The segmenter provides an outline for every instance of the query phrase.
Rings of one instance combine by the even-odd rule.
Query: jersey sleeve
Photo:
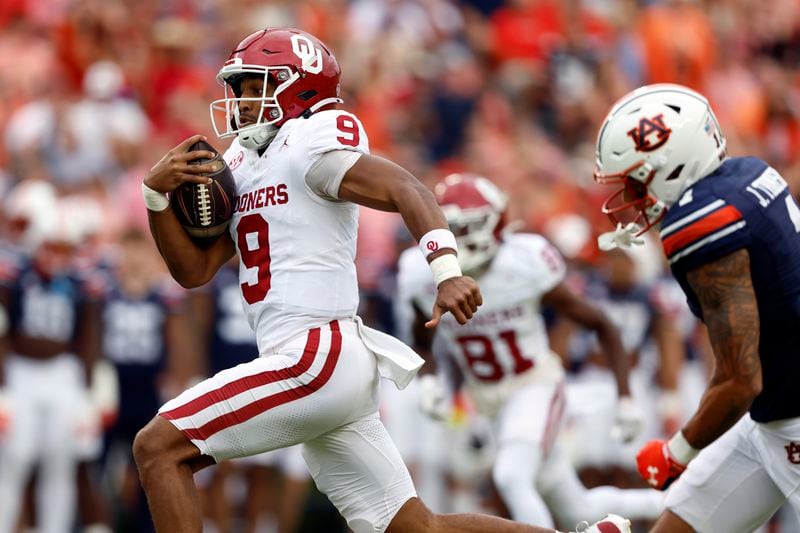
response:
[[[312,115],[303,131],[308,137],[307,144],[308,156],[312,160],[327,152],[338,150],[345,150],[358,152],[364,154],[369,154],[369,145],[367,135],[359,119],[354,115],[348,112],[340,110],[329,110]]]
[[[548,292],[565,279],[566,275],[566,265],[561,255],[553,245],[542,236],[534,234],[516,234],[511,236],[518,259],[518,267],[522,269],[536,296],[540,296]]]
[[[747,206],[736,205],[729,199],[713,193],[696,199],[683,208],[679,206],[677,215],[669,218],[660,231],[661,239],[666,256],[673,271],[680,272],[687,272],[701,265],[709,263],[739,249],[747,247],[750,243],[750,234],[747,225]]]
[[[303,126],[301,133],[305,147],[302,164],[302,174],[308,188],[317,195],[326,199],[334,199],[338,197],[339,186],[346,172],[357,161],[357,157],[349,154],[369,154],[369,144],[367,135],[361,123],[355,115],[341,110],[328,110],[312,115]],[[333,152],[345,152],[335,157],[322,157]]]

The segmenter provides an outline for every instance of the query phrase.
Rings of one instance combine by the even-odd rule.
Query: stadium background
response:
[[[760,155],[780,171],[796,193],[800,179],[800,0],[711,0],[313,0],[304,2],[239,0],[4,0],[0,5],[0,191],[4,201],[0,219],[0,240],[13,240],[14,190],[37,179],[49,183],[81,213],[79,257],[112,257],[121,236],[133,226],[146,231],[146,216],[138,186],[144,173],[167,150],[191,134],[204,133],[221,152],[227,145],[211,132],[207,104],[222,94],[214,75],[236,41],[256,28],[279,25],[297,26],[318,36],[333,49],[342,67],[344,107],[362,118],[373,152],[397,161],[430,186],[449,172],[469,170],[487,176],[509,193],[511,218],[520,220],[522,228],[551,236],[567,256],[594,264],[599,261],[592,234],[607,229],[608,222],[599,215],[599,205],[608,192],[591,182],[596,130],[607,108],[625,92],[645,83],[678,82],[707,94],[728,138],[730,153]],[[390,331],[395,328],[392,306],[397,251],[408,244],[398,216],[363,210],[358,261],[364,318]],[[590,233],[577,240],[558,231],[567,214],[584,216]],[[307,522],[336,515],[316,496],[306,507]],[[119,504],[119,488],[105,480],[111,515]],[[305,525],[308,531],[335,531],[332,525]],[[132,530],[129,524],[117,523],[116,528]]]

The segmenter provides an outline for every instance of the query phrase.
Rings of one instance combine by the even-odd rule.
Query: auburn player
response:
[[[691,310],[706,324],[717,364],[696,413],[669,441],[649,441],[636,457],[640,474],[654,487],[664,489],[675,481],[666,499],[667,509],[654,528],[656,532],[711,531],[751,531],[764,522],[787,500],[796,514],[800,511],[800,453],[800,404],[794,400],[800,365],[796,352],[800,337],[800,211],[783,178],[765,162],[753,157],[727,157],[725,138],[705,97],[687,88],[669,83],[643,87],[623,97],[610,111],[600,130],[597,142],[596,181],[623,185],[602,207],[618,226],[600,238],[606,248],[635,244],[646,230],[657,227],[672,271],[687,297]],[[623,211],[633,210],[636,219],[623,224]]]
[[[222,114],[222,124],[216,126],[223,137],[236,136],[225,157],[236,178],[239,200],[228,232],[206,251],[191,241],[168,206],[166,194],[182,182],[208,182],[199,174],[211,171],[211,165],[189,165],[190,160],[212,156],[208,151],[185,152],[201,136],[193,136],[168,153],[148,172],[143,185],[152,233],[173,276],[184,286],[195,287],[208,282],[219,268],[237,252],[240,260],[240,287],[249,322],[256,332],[260,358],[221,372],[170,401],[137,437],[133,450],[157,529],[171,532],[198,531],[202,523],[191,472],[213,463],[300,443],[313,478],[355,531],[525,531],[533,528],[481,515],[433,515],[416,497],[408,472],[377,415],[377,372],[391,377],[402,388],[412,379],[422,360],[398,340],[363,326],[355,316],[358,294],[354,262],[357,227],[357,204],[401,213],[412,234],[419,240],[439,284],[430,326],[448,311],[464,324],[481,304],[481,294],[473,279],[461,275],[453,236],[430,191],[400,166],[369,154],[367,137],[357,117],[338,109],[340,69],[331,51],[312,35],[294,29],[272,28],[255,32],[238,44],[218,74],[226,95],[210,106]]]
[[[568,418],[571,433],[577,437],[577,449],[572,458],[581,467],[589,467],[581,473],[586,481],[587,475],[604,476],[612,473],[608,468],[622,466],[628,468],[639,446],[651,438],[664,436],[657,424],[659,418],[656,407],[656,384],[659,380],[664,390],[675,391],[683,351],[677,330],[658,306],[654,296],[654,283],[660,267],[660,252],[653,241],[635,249],[618,250],[601,257],[597,269],[568,281],[571,287],[603,312],[618,329],[630,367],[630,385],[638,406],[645,415],[642,433],[623,447],[603,429],[610,425],[613,411],[607,408],[616,397],[611,371],[592,330],[578,329],[572,321],[558,316],[551,328],[551,340],[558,352],[568,354],[570,367],[568,394]],[[586,437],[593,437],[593,447],[581,446]],[[616,471],[613,476],[624,476],[624,472]],[[600,432],[605,433],[609,438],[601,438]]]
[[[152,246],[147,235],[138,229],[131,228],[119,235],[118,255],[102,298],[101,317],[102,325],[101,344],[102,356],[116,368],[119,386],[118,414],[107,435],[107,449],[129,455],[135,435],[157,412],[163,400],[162,390],[171,385],[168,380],[185,385],[188,379],[197,375],[191,371],[198,365],[189,359],[188,328],[185,319],[185,294],[170,280],[165,280],[155,267]],[[114,486],[127,519],[134,523],[137,531],[148,531],[152,527],[147,516],[145,496],[131,489],[138,486],[131,456],[124,467],[121,485]]]
[[[96,458],[100,451],[100,418],[88,387],[97,352],[94,348],[97,332],[96,321],[86,319],[97,310],[95,282],[77,276],[71,268],[72,254],[80,238],[54,201],[45,210],[36,214],[41,231],[35,240],[41,239],[32,257],[3,255],[0,260],[11,260],[0,266],[0,305],[7,310],[8,324],[0,333],[0,418],[4,419],[0,425],[0,533],[15,531],[24,492],[34,468],[38,466],[36,526],[42,531],[55,532],[69,530],[75,518],[77,473],[79,461]]]
[[[480,281],[485,303],[468,324],[460,324],[448,316],[442,318],[436,331],[438,342],[428,341],[439,357],[452,357],[464,379],[465,388],[478,411],[491,419],[498,447],[492,473],[496,486],[515,521],[553,525],[552,511],[560,523],[572,523],[582,515],[597,519],[610,510],[634,518],[654,518],[662,510],[660,494],[650,490],[623,491],[609,487],[586,491],[557,441],[564,407],[564,372],[561,359],[550,350],[540,306],[546,305],[596,333],[614,371],[620,397],[617,423],[627,439],[633,438],[641,424],[628,392],[626,356],[618,331],[602,312],[574,294],[564,283],[565,269],[561,255],[541,236],[529,233],[503,234],[507,203],[504,194],[486,178],[459,174],[449,176],[436,187],[437,198],[457,239],[462,269]],[[416,309],[418,324],[429,319],[428,311],[435,295],[435,284],[419,251],[411,248],[401,255],[398,286],[401,299]],[[445,396],[434,386],[428,384],[429,398],[423,400],[423,408],[436,407],[436,400]],[[422,378],[431,383],[440,378],[427,375]]]

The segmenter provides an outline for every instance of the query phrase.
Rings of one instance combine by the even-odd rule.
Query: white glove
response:
[[[626,443],[630,442],[637,437],[643,428],[644,422],[643,416],[640,408],[629,395],[619,398],[617,406],[614,423],[611,432],[612,438]]]
[[[642,229],[636,224],[631,222],[623,227],[619,222],[615,230],[601,234],[598,238],[598,246],[603,251],[609,251],[618,248],[629,248],[635,245],[641,245],[645,242],[643,236],[634,236]]]
[[[427,374],[419,377],[419,409],[426,415],[434,420],[445,421],[448,417],[450,411],[446,388],[440,377],[435,375]]]
[[[92,381],[89,393],[91,402],[101,418],[102,425],[107,428],[113,423],[117,416],[119,397],[119,387],[117,371],[112,364],[104,360],[96,361],[92,370]]]

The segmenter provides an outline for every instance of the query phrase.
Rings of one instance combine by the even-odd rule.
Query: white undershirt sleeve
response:
[[[329,200],[338,200],[338,192],[345,174],[361,157],[362,153],[349,150],[333,150],[322,154],[312,164],[306,173],[305,180],[310,190],[322,198]]]

